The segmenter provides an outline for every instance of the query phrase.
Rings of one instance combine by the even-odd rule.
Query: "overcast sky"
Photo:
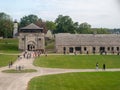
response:
[[[13,19],[17,19],[19,22],[20,18],[21,18],[26,15],[33,14],[37,15],[38,17],[43,19],[46,20],[50,20],[54,21],[58,16],[58,15],[63,14],[61,15],[66,15],[70,16],[73,20],[75,22],[80,22],[78,23],[87,22],[92,25],[92,27],[112,28],[120,28],[120,9],[119,2],[120,0],[1,0],[0,3],[0,12],[4,12],[10,15]]]

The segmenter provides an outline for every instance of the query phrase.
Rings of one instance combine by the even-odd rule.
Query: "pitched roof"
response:
[[[68,34],[63,33],[61,34],[57,34],[55,35],[56,41],[56,45],[61,45],[66,46],[64,45],[71,46],[81,46],[79,45],[83,46],[81,45],[86,46],[120,46],[120,35],[118,34],[95,34],[97,35],[91,34],[70,34],[66,33]]]
[[[41,28],[33,23],[30,24],[20,29],[44,29],[42,28]]]

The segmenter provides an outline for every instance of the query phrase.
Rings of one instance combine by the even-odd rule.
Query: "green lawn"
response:
[[[12,43],[17,44],[18,43],[18,39],[16,38],[8,38],[4,39],[0,39],[0,43]]]
[[[78,56],[70,55],[53,55],[49,56],[46,56],[48,57],[42,56],[39,58],[38,58],[34,61],[34,65],[42,67],[58,68],[65,68],[80,69],[88,69],[92,68],[91,69],[95,68],[96,62],[100,63],[99,64],[99,68],[102,68],[103,63],[105,63],[107,68],[120,68],[120,56],[116,55],[76,55]]]
[[[9,69],[10,70],[5,70],[1,72],[8,73],[28,73],[37,72],[37,70],[33,69],[25,69],[21,70]]]
[[[53,40],[46,40],[45,43],[45,49],[54,49],[55,41]]]
[[[18,39],[0,39],[0,52],[5,53],[19,53],[20,51],[18,49]]]
[[[7,66],[11,60],[13,63],[17,58],[17,56],[13,55],[15,56],[11,55],[4,55],[0,54],[0,67]]]
[[[66,74],[52,75],[37,77],[33,78],[29,83],[28,88],[27,90],[120,90],[120,72],[89,72],[87,73],[70,73]]]

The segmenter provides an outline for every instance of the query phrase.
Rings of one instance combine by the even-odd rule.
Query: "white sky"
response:
[[[112,28],[120,28],[120,6],[119,0],[1,0],[0,3],[0,12],[4,12],[8,14],[14,19],[21,20],[19,19],[26,15],[33,14],[37,15],[38,17],[43,19],[46,20],[50,20],[54,21],[58,16],[58,15],[63,14],[61,15],[66,15],[70,16],[73,20],[75,22],[80,22],[78,23],[87,22],[92,25],[92,27]]]

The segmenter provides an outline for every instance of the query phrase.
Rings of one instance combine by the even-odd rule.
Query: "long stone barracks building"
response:
[[[19,32],[19,49],[22,50],[26,50],[30,51],[39,50],[44,51],[45,47],[45,40],[43,30],[43,28],[41,28],[36,25],[32,23],[32,24],[29,25],[20,29]]]
[[[59,33],[61,34],[56,34],[55,37],[55,48],[57,53],[73,53],[75,52],[83,54],[92,53],[119,53],[120,51],[120,35],[118,34],[75,34],[63,33]]]

